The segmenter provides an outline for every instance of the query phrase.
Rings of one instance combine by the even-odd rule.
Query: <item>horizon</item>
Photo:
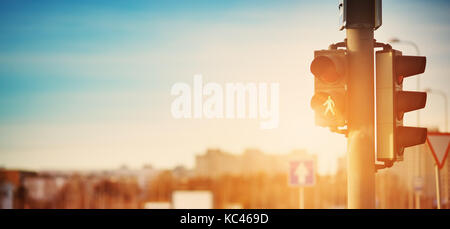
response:
[[[326,3],[311,1],[284,1],[275,3],[268,1],[234,1],[223,3],[200,1],[190,4],[148,2],[140,1],[135,3],[98,1],[80,4],[49,1],[34,3],[18,1],[4,3],[0,11],[0,132],[0,166],[26,168],[117,168],[124,164],[130,167],[142,167],[145,163],[160,168],[172,168],[178,165],[193,167],[196,155],[212,147],[237,154],[254,147],[265,153],[281,155],[301,148],[319,157],[319,172],[333,171],[337,159],[346,153],[346,138],[314,125],[314,113],[309,104],[312,93],[313,77],[309,70],[314,51],[344,39],[346,33],[338,30],[337,0]],[[194,74],[202,74],[205,82],[229,83],[240,82],[280,83],[279,128],[261,131],[258,120],[172,119],[170,106],[174,98],[170,90],[176,82],[185,82],[191,85]],[[422,89],[429,88],[440,90],[449,95],[450,51],[447,39],[450,35],[450,2],[444,1],[403,1],[387,2],[383,3],[383,24],[375,33],[378,42],[385,42],[394,37],[411,40],[418,44],[422,55],[427,56],[427,68],[421,77]],[[429,93],[426,108],[421,111],[422,126],[435,127],[444,130],[442,98]],[[404,54],[415,55],[415,50],[409,45],[393,44],[394,49],[402,50]],[[416,79],[405,80],[405,89],[416,90]],[[416,113],[405,116],[406,124],[416,125]],[[326,139],[325,143],[317,144],[320,139]]]

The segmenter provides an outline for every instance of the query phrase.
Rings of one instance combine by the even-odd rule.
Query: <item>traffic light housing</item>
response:
[[[418,56],[402,56],[402,53],[397,50],[389,49],[376,52],[376,81],[377,137],[377,160],[390,163],[403,160],[403,156],[404,148],[425,143],[427,132],[427,128],[411,127],[407,127],[403,126],[403,121],[404,113],[420,109],[425,107],[427,94],[425,92],[403,91],[403,78],[419,74],[424,72],[426,63],[426,57]]]
[[[315,51],[314,56],[315,57],[311,64],[310,69],[315,78],[314,83],[314,95],[311,100],[311,106],[315,113],[315,124],[319,126],[334,128],[345,126],[347,121],[346,118],[346,101],[347,79],[347,66],[346,51],[341,49],[333,49],[329,50],[319,50]]]

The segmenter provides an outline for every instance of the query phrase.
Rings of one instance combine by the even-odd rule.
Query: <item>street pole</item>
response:
[[[304,209],[304,187],[302,186],[303,187],[299,187],[299,207],[300,209]]]
[[[435,166],[435,170],[436,186],[436,195],[437,205],[437,209],[441,209],[441,200],[440,193],[441,195],[440,190],[440,174],[439,167],[436,162]]]
[[[416,209],[420,209],[420,193],[419,191],[415,191],[415,203],[416,203],[415,207]]]
[[[374,127],[374,41],[374,35],[373,28],[348,28],[346,32],[347,38],[347,49],[349,60],[348,105],[348,149],[347,156],[348,168],[347,172],[348,180],[348,208],[353,209],[370,209],[375,208],[375,172]]]

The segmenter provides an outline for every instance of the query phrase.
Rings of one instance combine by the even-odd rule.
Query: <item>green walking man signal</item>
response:
[[[323,106],[327,106],[326,107],[324,114],[325,115],[327,115],[328,112],[332,113],[332,114],[334,117],[336,113],[334,112],[334,108],[335,104],[333,100],[332,101],[331,96],[328,96],[328,98],[325,102],[324,104],[323,102]]]

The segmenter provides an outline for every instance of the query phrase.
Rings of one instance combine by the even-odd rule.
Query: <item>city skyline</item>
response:
[[[51,2],[36,3],[8,2],[0,10],[0,112],[0,166],[29,169],[73,169],[116,168],[124,164],[134,168],[149,163],[157,167],[193,166],[195,155],[209,148],[219,148],[228,152],[240,153],[249,147],[276,154],[285,154],[296,149],[304,149],[319,156],[319,168],[328,168],[347,151],[345,137],[315,126],[309,103],[312,92],[313,77],[309,70],[313,50],[325,48],[332,42],[342,41],[346,34],[338,29],[337,1],[330,1],[326,4],[309,1],[272,3],[268,1],[259,2],[251,1],[242,2],[212,3],[197,1],[193,4],[138,2],[134,5],[123,2],[98,1],[81,4]],[[170,104],[174,98],[170,93],[171,86],[178,82],[191,82],[194,74],[202,74],[205,80],[222,83],[231,82],[280,82],[280,127],[273,130],[260,130],[258,120],[174,120],[170,114]],[[449,15],[450,4],[445,1],[400,1],[392,2],[384,1],[383,6],[383,24],[375,33],[377,41],[385,42],[394,37],[412,40],[420,47],[421,54],[427,56],[427,70],[421,77],[422,87],[440,90],[450,95],[448,72],[450,55],[447,40],[450,34]],[[430,94],[425,108],[421,113],[422,125],[444,129],[441,97]],[[394,48],[402,50],[405,54],[416,55],[415,50],[407,45],[393,44]],[[406,89],[415,90],[416,80],[405,81]],[[405,116],[407,123],[415,124],[415,114]]]

